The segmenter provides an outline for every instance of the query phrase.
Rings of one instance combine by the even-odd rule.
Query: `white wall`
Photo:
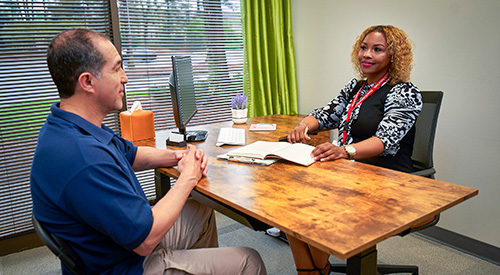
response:
[[[422,90],[442,90],[444,95],[438,126],[434,153],[437,179],[479,189],[479,195],[444,212],[439,227],[500,247],[500,116],[500,15],[500,0],[471,1],[467,0],[388,0],[380,1],[358,0],[345,1],[333,0],[292,0],[293,31],[295,48],[299,96],[299,112],[305,114],[314,108],[322,106],[337,94],[342,87],[354,76],[350,60],[351,48],[357,36],[368,26],[382,24],[392,24],[404,30],[415,44],[414,56],[415,62],[411,81]]]

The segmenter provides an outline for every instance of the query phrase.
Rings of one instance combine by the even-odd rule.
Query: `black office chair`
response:
[[[41,223],[32,214],[32,220],[35,230],[41,239],[44,243],[61,261],[70,271],[77,275],[84,274],[84,272],[76,265],[79,259],[76,253],[72,250],[70,246],[66,244],[64,240],[54,235],[45,229]]]
[[[434,139],[437,126],[437,121],[443,96],[443,92],[439,91],[422,91],[423,107],[421,112],[416,122],[416,129],[414,145],[412,156],[415,171],[412,174],[433,178],[436,171],[433,166],[433,151]],[[377,270],[380,274],[403,273],[410,273],[414,275],[418,275],[418,266],[404,265],[377,265]],[[431,227],[438,223],[439,219],[439,214],[430,222],[418,227],[408,229],[398,235],[402,236]],[[346,273],[346,265],[340,264],[334,264],[331,268],[331,272],[335,272]]]
[[[416,122],[416,130],[414,146],[412,155],[415,171],[413,174],[419,175],[431,178],[434,178],[435,170],[433,166],[433,151],[434,139],[437,126],[437,121],[443,96],[443,92],[439,91],[426,91],[421,92],[424,105],[420,114]]]

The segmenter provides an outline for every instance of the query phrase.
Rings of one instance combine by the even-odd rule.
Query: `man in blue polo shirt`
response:
[[[192,146],[182,151],[136,146],[120,137],[102,123],[105,117],[110,111],[122,109],[124,86],[129,80],[122,68],[122,60],[116,49],[106,36],[86,29],[71,29],[60,34],[50,43],[47,55],[48,68],[60,94],[60,101],[51,105],[51,112],[40,132],[31,171],[31,186],[34,215],[49,231],[67,241],[80,258],[79,266],[88,274],[266,274],[265,268],[261,258],[255,250],[243,247],[217,248],[218,244],[214,214],[212,210],[188,198],[191,191],[208,169],[207,158],[202,150]],[[177,165],[180,175],[175,185],[152,209],[133,171],[143,170]],[[70,273],[63,265],[63,274]]]

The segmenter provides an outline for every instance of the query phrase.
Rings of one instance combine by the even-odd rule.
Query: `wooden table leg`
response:
[[[155,185],[156,201],[160,200],[169,190],[171,186],[170,177],[167,176],[158,171],[155,170]]]
[[[374,246],[348,259],[347,260],[347,275],[377,275],[377,253],[376,246]]]

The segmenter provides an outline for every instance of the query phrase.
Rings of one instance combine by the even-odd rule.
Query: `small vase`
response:
[[[231,109],[232,113],[232,119],[233,123],[240,124],[245,123],[247,120],[247,109]]]

